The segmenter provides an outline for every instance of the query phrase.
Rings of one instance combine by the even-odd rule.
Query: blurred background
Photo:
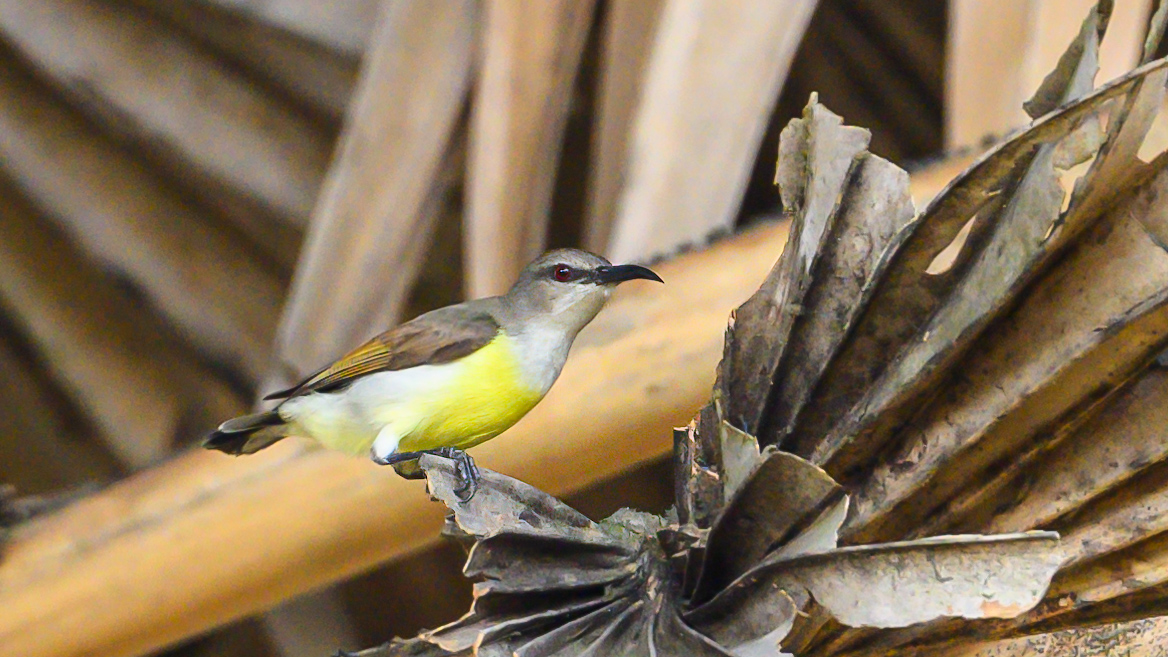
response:
[[[186,451],[219,421],[252,407],[259,395],[315,369],[389,325],[441,305],[505,290],[520,267],[546,247],[581,246],[623,261],[667,260],[741,227],[778,217],[780,205],[773,179],[779,133],[813,93],[849,123],[872,130],[872,151],[914,172],[914,181],[946,181],[986,144],[1024,123],[1021,106],[1076,32],[1091,0],[481,0],[0,0],[0,480],[31,496],[100,490],[126,477],[164,490],[177,471],[157,468]],[[313,582],[336,582],[308,593],[294,586],[265,598],[286,600],[274,609],[215,627],[231,610],[176,625],[117,652],[213,657],[318,655],[379,642],[460,616],[471,600],[458,546],[430,541],[424,548],[375,555]],[[670,423],[685,423],[701,396],[652,427],[658,445],[595,476],[584,463],[566,499],[595,518],[627,505],[660,512],[670,503],[671,481],[665,462]],[[1102,54],[1099,81],[1120,75],[1137,62],[1153,0],[1117,0]],[[198,479],[204,455],[183,454],[187,474]],[[19,586],[0,576],[0,596],[20,597]],[[712,379],[712,362],[702,361],[697,390]],[[120,492],[126,509],[137,499],[129,482]]]

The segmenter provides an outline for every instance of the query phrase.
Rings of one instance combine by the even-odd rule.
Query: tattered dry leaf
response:
[[[1029,609],[1040,600],[1053,573],[1058,567],[1057,534],[1037,532],[994,537],[968,536],[941,537],[912,542],[842,549],[788,559],[768,559],[706,604],[685,615],[688,622],[717,638],[740,641],[762,632],[768,625],[757,620],[764,612],[788,614],[787,599],[807,593],[841,622],[850,625],[895,628],[945,617],[981,618],[1012,617]]]
[[[681,528],[664,518],[625,509],[601,523],[593,523],[534,487],[483,469],[478,494],[464,503],[453,492],[458,483],[452,462],[428,455],[419,461],[433,496],[451,508],[450,527],[473,541],[463,572],[476,580],[472,609],[459,620],[406,641],[395,641],[362,655],[607,655],[626,654],[763,656],[781,654],[778,647],[809,595],[845,620],[897,627],[907,619],[942,615],[981,616],[1004,615],[1039,597],[1054,569],[1033,566],[1052,562],[1054,535],[990,537],[947,537],[897,545],[836,549],[834,540],[848,505],[838,486],[819,469],[795,456],[768,448],[710,533],[702,591],[711,590],[713,599],[695,610],[683,595],[665,543]],[[890,599],[912,599],[912,607],[896,615],[862,610],[863,589]],[[941,591],[938,580],[948,576],[966,587]],[[898,587],[938,601],[931,605],[896,591]],[[748,532],[749,519],[770,524],[766,531]],[[969,599],[975,589],[984,605],[973,611]],[[735,541],[752,543],[741,554],[732,549]],[[742,572],[734,582],[722,581],[722,573]],[[994,567],[1012,575],[989,574]]]
[[[1093,87],[1093,80],[1098,71],[1099,44],[1104,36],[1114,4],[1111,0],[1098,4],[1088,15],[1081,27],[1079,34],[1060,58],[1054,70],[1046,76],[1032,98],[1025,102],[1023,108],[1033,118],[1037,118],[1054,110],[1069,100],[1082,95]]]
[[[947,536],[900,543],[853,547],[795,558],[770,561],[756,568],[751,576],[763,578],[773,571],[772,584],[789,591],[801,586],[842,623],[853,626],[902,627],[943,617],[984,618],[1011,618],[1033,607],[1041,598],[1062,559],[1057,547],[1058,535],[1052,532],[991,536]],[[887,600],[883,605],[871,604],[874,599]]]
[[[456,654],[541,656],[651,654],[724,656],[730,654],[681,622],[668,562],[655,537],[665,519],[624,509],[599,525],[578,516],[546,494],[507,477],[483,470],[479,492],[467,503],[459,502],[453,491],[456,481],[452,465],[445,460],[426,456],[418,462],[427,475],[432,494],[450,505],[453,526],[475,540],[464,572],[477,579],[473,609],[461,619],[407,641],[398,640],[360,655],[441,655]],[[524,506],[539,510],[520,520]]]
[[[828,364],[836,354],[874,291],[874,285],[887,261],[885,255],[907,236],[904,229],[913,219],[914,211],[907,173],[891,163],[868,153],[858,156],[848,183],[842,192],[837,213],[816,265],[815,271],[803,302],[802,314],[792,330],[785,349],[799,357],[789,359],[775,376],[770,399],[761,422],[760,436],[769,444],[779,443],[789,434]]]
[[[1055,422],[1071,422],[1094,401],[1109,395],[1145,367],[1156,348],[1168,335],[1168,254],[1152,243],[1131,215],[1139,216],[1139,195],[1113,213],[1120,222],[1096,227],[1076,249],[1062,260],[1059,272],[1036,283],[1019,309],[999,324],[991,339],[976,346],[965,356],[967,371],[915,417],[903,432],[904,440],[872,469],[873,477],[858,491],[854,535],[861,542],[903,535],[899,529],[917,523],[954,493],[959,484],[996,463],[1010,450],[1023,446]]]
[[[503,534],[518,535],[613,546],[615,540],[588,518],[553,497],[517,480],[492,474],[482,478],[478,491],[469,503],[461,501],[453,491],[457,488],[458,478],[445,460],[427,456],[418,461],[418,465],[426,474],[432,495],[454,511],[453,518],[458,530],[478,539],[484,539]]]
[[[842,489],[822,470],[791,454],[778,451],[772,447],[764,451],[749,480],[727,505],[711,530],[707,542],[704,566],[691,602],[700,604],[753,567],[777,545],[783,544],[805,529],[828,508],[836,504],[843,495]]]
[[[722,460],[723,488],[724,501],[728,504],[760,463],[760,451],[758,441],[752,436],[723,421],[719,427]]]
[[[915,531],[949,531],[958,524],[980,528],[990,521],[984,514],[1003,505],[992,501],[1007,496],[1009,486],[1077,432],[1077,427],[1105,409],[1129,382],[1139,378],[1164,331],[1168,310],[1157,300],[1168,281],[1168,254],[1147,235],[1146,226],[1162,222],[1163,206],[1159,190],[1168,179],[1163,173],[1112,210],[1061,262],[1058,275],[1036,284],[1015,316],[1000,324],[987,348],[974,350],[966,359],[982,381],[981,392],[969,392],[968,381],[954,385],[954,394],[969,408],[982,410],[984,431],[967,433],[966,447],[977,447],[977,458],[958,459],[969,472],[994,461],[1001,449],[1020,449],[1008,464],[966,491]],[[1033,347],[1014,347],[1036,334],[1051,336]],[[920,461],[938,462],[938,453],[916,448]],[[1004,391],[1012,405],[1007,413],[992,397],[1001,398]],[[921,421],[922,435],[935,441],[938,434]],[[989,426],[990,420],[1008,428],[1011,442],[1002,437],[1002,431]],[[1046,430],[1052,418],[1062,421],[1056,432]],[[1001,371],[1017,373],[1010,382],[1001,382]],[[946,422],[956,421],[953,412],[945,412]],[[941,439],[955,449],[962,443]],[[1035,523],[1049,517],[1044,513],[1032,519]],[[1086,479],[1071,484],[1087,487]]]
[[[1015,190],[1044,145],[1060,142],[1114,99],[1145,90],[1153,93],[1168,61],[1159,59],[1034,122],[1030,128],[991,150],[951,183],[908,228],[911,233],[891,258],[865,311],[846,343],[820,379],[816,393],[794,428],[790,446],[839,476],[862,464],[885,443],[889,435],[934,388],[935,382],[952,368],[964,350],[1008,305],[1008,300],[1026,286],[1094,216],[1087,210],[1105,205],[1148,175],[1133,163],[1135,150],[1125,147],[1120,154],[1105,144],[1106,172],[1126,172],[1130,180],[1119,186],[1112,178],[1099,185],[1091,185],[1092,195],[1078,189],[1055,241],[1050,240],[1051,214],[1031,225],[1029,241],[1010,242],[1019,235],[1011,217],[1033,220],[1023,213],[1004,214],[1011,188]],[[1010,266],[1016,273],[993,286],[998,295],[964,286],[962,294],[954,294],[980,253],[996,254],[986,239],[990,231],[998,233],[995,244],[1033,252]],[[949,245],[963,226],[976,216],[975,226],[958,261],[941,275],[933,276],[924,273],[935,257]],[[1128,132],[1134,134],[1145,121],[1111,121],[1111,139],[1121,125],[1130,125]],[[969,308],[937,312],[949,298],[961,301]],[[984,281],[994,281],[995,271],[989,259],[981,267]],[[888,365],[888,355],[904,351],[913,347]],[[1047,186],[1049,199],[1047,207],[1053,206],[1053,187]],[[947,326],[949,332],[943,335],[934,332]],[[1102,168],[1098,157],[1091,171]]]
[[[1044,465],[1030,474],[1025,494],[989,522],[991,531],[1015,531],[1032,526],[1049,526],[1064,515],[1117,489],[1155,464],[1168,462],[1168,370],[1154,367],[1119,394],[1108,407],[1070,434],[1066,440],[1041,456]]]
[[[1118,90],[1109,107],[1098,105],[1089,112],[1107,112],[1107,134],[1085,175],[1076,182],[1068,206],[1039,238],[1029,264],[1019,270],[986,265],[983,282],[1006,278],[1006,288],[969,284],[972,269],[1014,245],[972,235],[960,262],[943,274],[956,283],[933,280],[936,290],[988,291],[991,313],[949,335],[935,330],[947,313],[955,318],[970,294],[937,297],[928,324],[906,331],[903,346],[881,345],[896,358],[862,397],[833,399],[848,413],[819,415],[821,424],[796,427],[795,448],[861,488],[856,512],[844,534],[845,540],[862,542],[942,531],[956,523],[966,529],[1024,529],[1075,509],[1052,526],[1078,534],[1067,556],[1100,561],[1091,577],[1057,589],[1039,607],[1015,620],[966,626],[956,623],[934,623],[890,633],[822,629],[812,642],[816,654],[892,655],[908,645],[919,651],[955,638],[998,637],[1119,618],[1150,607],[1152,587],[1168,585],[1168,526],[1155,520],[1164,498],[1154,463],[1105,461],[1096,466],[1111,489],[1087,489],[1073,501],[1044,497],[1014,515],[1011,523],[994,525],[995,516],[1028,496],[1027,479],[1045,466],[1044,457],[1070,436],[1100,439],[1076,430],[1125,400],[1122,390],[1140,379],[1168,342],[1164,240],[1157,236],[1167,210],[1159,187],[1168,156],[1138,157],[1142,142],[1163,102],[1166,63],[1159,59],[1073,103],[1059,107],[982,159],[1015,176],[1022,161],[1002,153],[1055,143],[1051,166],[1078,160],[1096,144],[1089,115],[1075,113]],[[969,208],[969,214],[952,214],[953,226],[975,215],[981,224],[988,206],[1002,236],[1036,216],[1032,208],[1008,214],[1030,192],[1054,187],[1022,176],[977,207],[958,191],[962,180],[976,175],[976,164],[923,212],[918,231],[925,231],[937,208]],[[834,363],[815,393],[830,400]],[[870,307],[911,311],[911,305],[889,306],[878,291]],[[894,376],[915,349],[921,365]],[[845,346],[837,360],[873,352]],[[1132,407],[1140,422],[1156,423],[1151,413]],[[1067,119],[1071,132],[1042,134]],[[1087,25],[1079,39],[1093,39],[1097,32]],[[865,335],[863,319],[856,331],[856,346]],[[1082,55],[1065,57],[1062,65],[1083,61]],[[1155,575],[1134,577],[1128,569]]]
[[[698,431],[698,423],[696,419],[686,427],[674,430],[674,447],[675,507],[681,525],[703,529],[707,527],[712,519],[724,503],[724,490],[720,454],[714,454],[718,461],[711,461],[706,453],[709,444],[717,444],[714,440],[704,441]],[[700,415],[714,415],[716,404],[709,404]],[[712,430],[705,435],[716,434]]]
[[[782,132],[776,178],[779,182],[785,208],[795,214],[786,249],[759,290],[735,312],[734,330],[728,332],[724,357],[720,367],[718,389],[726,411],[725,419],[746,433],[757,434],[776,369],[780,364],[791,327],[800,314],[814,267],[832,223],[843,188],[857,157],[866,149],[870,136],[866,130],[842,125],[842,119],[819,105],[813,96],[801,119],[794,119]]]
[[[1157,8],[1149,23],[1143,48],[1141,63],[1142,64],[1152,61],[1165,35],[1165,27],[1168,22],[1168,3],[1159,3]]]

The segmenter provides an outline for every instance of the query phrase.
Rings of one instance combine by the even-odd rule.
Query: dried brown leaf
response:
[[[579,652],[581,646],[586,646],[595,642],[616,619],[626,612],[631,603],[624,601],[616,601],[561,626],[514,649],[515,657],[552,657],[573,655]]]
[[[1054,110],[1064,103],[1085,93],[1093,87],[1093,80],[1098,71],[1099,44],[1104,35],[1114,2],[1106,1],[1098,4],[1090,11],[1082,24],[1080,31],[1068,48],[1061,56],[1054,70],[1046,76],[1033,97],[1024,103],[1023,108],[1033,118],[1037,118]]]
[[[933,574],[914,571],[935,550],[946,569],[974,563],[974,574],[981,576],[991,555],[1017,576],[1001,578],[1007,584],[1033,574],[1032,587],[1045,588],[1049,580],[1018,557],[1017,537],[956,540],[980,548],[949,545],[950,540],[839,550],[834,545],[848,506],[840,488],[820,470],[804,460],[771,447],[761,453],[759,463],[743,482],[708,536],[691,525],[667,524],[664,518],[625,509],[595,524],[533,487],[483,469],[477,495],[462,503],[452,491],[459,483],[451,460],[427,456],[419,460],[434,498],[448,504],[456,530],[473,541],[464,573],[477,579],[471,611],[458,620],[408,641],[397,640],[362,655],[386,657],[474,654],[480,657],[576,655],[686,655],[760,657],[783,656],[779,645],[812,595],[849,618],[861,618],[840,601],[838,587],[818,580],[832,578],[835,560],[878,578],[893,564],[907,563],[900,576],[906,582],[929,579]],[[708,580],[714,600],[684,615],[683,576],[671,563],[680,554],[697,564],[708,551],[707,567],[725,569]],[[726,454],[740,448],[751,454],[751,439],[725,427]],[[982,586],[990,601],[1009,600],[1010,588],[995,580]],[[745,572],[726,589],[712,583],[725,572]],[[964,556],[964,563],[948,556],[956,549]],[[876,564],[875,571],[864,571],[860,563]]]
[[[724,420],[719,427],[722,461],[723,496],[728,504],[735,494],[748,479],[760,463],[760,451],[757,438],[740,430]]]
[[[644,601],[638,600],[624,609],[617,617],[612,620],[601,634],[593,641],[585,646],[576,646],[575,651],[581,657],[605,657],[609,655],[650,656],[648,645],[651,629],[651,618],[647,617]]]
[[[793,539],[842,498],[844,492],[825,472],[797,456],[771,448],[764,451],[762,459],[748,481],[726,507],[710,531],[701,576],[692,598],[693,604],[700,604],[753,567],[773,548]]]
[[[505,533],[481,539],[471,547],[463,573],[471,579],[483,578],[488,580],[475,585],[476,597],[492,592],[504,593],[554,591],[598,586],[629,577],[635,572],[636,563],[630,560],[628,549],[608,545],[586,544],[567,544],[562,540]]]
[[[1149,371],[1137,382],[1119,394],[1100,414],[1093,418],[1057,449],[1043,457],[1042,466],[1032,468],[1026,494],[1018,503],[992,520],[989,528],[994,531],[1013,531],[1047,525],[1058,518],[1119,487],[1151,466],[1168,461],[1168,372],[1158,368]]]
[[[991,221],[983,222],[982,214],[1002,203],[1000,198],[1016,186],[1041,148],[1065,138],[1114,98],[1128,94],[1154,73],[1159,73],[1168,62],[1158,61],[1141,68],[1036,121],[1028,130],[993,149],[941,192],[910,228],[911,234],[896,254],[870,303],[849,340],[824,375],[796,430],[792,444],[799,454],[813,455],[815,462],[828,464],[828,471],[841,475],[860,463],[878,448],[881,439],[910,413],[913,404],[929,393],[931,376],[910,375],[914,387],[905,391],[891,384],[880,386],[882,392],[869,392],[873,399],[886,398],[884,405],[862,401],[863,392],[873,390],[876,378],[884,372],[888,353],[897,353],[915,337],[923,343],[925,321],[950,297],[974,258],[963,253],[965,265],[960,262],[942,275],[932,277],[924,273],[938,253],[945,249],[973,215],[980,217],[964,251],[977,252],[984,248],[984,234],[977,234],[977,224],[998,225]],[[1058,252],[1047,243],[1007,288],[1017,290]],[[988,295],[991,310],[973,312],[971,328],[982,330],[994,313],[1000,312],[1009,301]],[[968,329],[959,333],[961,343],[941,352],[942,361],[952,361],[979,331]],[[925,374],[945,371],[935,357],[917,359]],[[874,432],[869,423],[878,418],[881,427]],[[880,412],[886,408],[899,411],[893,415]],[[837,419],[852,411],[842,423]],[[1087,217],[1086,209],[1077,216]]]
[[[1141,62],[1143,64],[1152,61],[1155,57],[1164,36],[1166,23],[1168,23],[1168,3],[1160,3],[1150,20],[1144,44]]]
[[[453,462],[447,459],[424,454],[418,461],[419,467],[425,472],[431,495],[451,509],[457,528],[479,540],[506,533],[540,537],[568,542],[620,547],[620,543],[585,516],[553,497],[525,483],[484,469],[479,484],[479,490],[469,502],[462,502],[454,492],[458,485]]]
[[[822,553],[837,548],[840,530],[846,520],[849,507],[849,498],[845,495],[837,498],[820,513],[818,517],[789,541],[785,542],[768,555],[768,558],[779,559],[789,559],[799,556]]]
[[[804,407],[828,364],[837,352],[874,290],[874,282],[881,276],[886,253],[905,237],[903,230],[913,218],[915,212],[908,187],[909,177],[902,169],[876,156],[864,153],[859,159],[842,193],[836,217],[826,239],[803,304],[803,313],[797,319],[785,348],[788,357],[777,374],[761,429],[764,443],[773,444],[791,430],[798,412]]]
[[[716,437],[719,433],[710,429],[705,435],[711,438],[707,441],[699,435],[697,421],[690,423],[687,427],[674,429],[674,470],[675,506],[680,524],[706,528],[724,504],[723,479],[719,472],[720,460],[711,463],[706,456],[707,446],[713,444],[720,450]],[[710,404],[702,410],[700,416],[712,416],[715,412],[715,404]],[[721,422],[715,423],[712,419],[706,423],[711,426],[717,426]]]
[[[757,434],[776,369],[780,363],[791,326],[802,311],[802,304],[811,280],[811,273],[835,217],[840,197],[858,156],[866,150],[870,135],[866,130],[844,126],[840,117],[826,110],[813,95],[801,119],[793,120],[783,131],[776,177],[786,206],[796,217],[783,254],[759,290],[735,312],[732,329],[728,333],[717,386],[727,421],[747,433]]]
[[[1064,193],[1053,164],[1059,141],[1039,145],[1033,156],[1024,159],[1017,183],[999,212],[987,216],[979,215],[974,229],[987,232],[984,238],[972,237],[965,244],[967,262],[943,302],[919,330],[918,338],[909,342],[827,440],[834,444],[848,439],[860,447],[845,467],[854,467],[857,461],[882,445],[899,424],[903,423],[937,387],[937,381],[1036,274],[1062,243],[1048,238],[1060,215]],[[1099,23],[1107,17],[1091,12],[1079,36],[1027,108],[1036,117],[1065,102],[1082,97],[1090,92],[1097,67]]]
[[[1037,605],[1062,560],[1057,547],[1058,535],[1050,532],[1035,532],[1026,534],[998,536],[940,537],[910,542],[848,548],[802,558],[803,564],[786,563],[779,586],[789,590],[799,583],[836,618],[849,626],[900,627],[950,616],[969,618],[1010,618]],[[872,599],[892,600],[894,604],[872,605]]]
[[[745,594],[736,589],[728,598],[719,598],[687,613],[683,617],[687,624],[722,645],[731,647],[757,642],[764,637],[771,637],[777,631],[790,628],[800,608],[789,594],[779,587],[760,587],[749,589]]]
[[[470,612],[457,621],[430,631],[422,632],[418,637],[436,645],[449,652],[456,652],[473,648],[480,655],[483,648],[500,642],[511,648],[515,635],[537,636],[606,605],[612,601],[592,596],[561,600],[533,600],[526,596],[521,599],[512,600],[503,608],[481,608],[480,599],[476,601]],[[505,601],[491,600],[497,605],[502,605]]]
[[[658,656],[665,657],[676,655],[680,656],[709,657],[762,657],[767,653],[754,653],[744,652],[741,647],[737,647],[732,651],[719,645],[711,639],[697,632],[682,621],[675,609],[667,612],[658,614],[654,632],[654,647]]]
[[[1110,208],[1118,200],[1128,195],[1166,165],[1163,160],[1149,165],[1139,160],[1138,153],[1162,105],[1165,95],[1165,84],[1168,80],[1168,70],[1160,69],[1150,72],[1140,80],[1109,121],[1108,134],[1088,172],[1075,184],[1070,205],[1062,217],[1064,241],[1080,233],[1090,222]]]
[[[1116,209],[1061,261],[1060,267],[1027,291],[1020,306],[965,357],[963,373],[914,419],[899,446],[882,457],[856,495],[854,516],[845,532],[845,540],[863,542],[899,537],[952,496],[961,485],[1054,427],[1073,421],[1148,365],[1168,338],[1168,254],[1151,242],[1132,216],[1163,211],[1159,199],[1168,192],[1167,170],[1142,193]]]
[[[843,623],[855,627],[901,627],[945,617],[982,618],[1013,617],[1033,607],[1042,597],[1049,581],[1062,561],[1057,549],[1058,535],[1048,531],[1000,536],[948,536],[909,542],[847,548],[789,559],[769,559],[686,617],[699,628],[707,617],[732,618],[749,613],[758,598],[770,600],[776,591],[806,591]],[[872,604],[872,600],[885,600],[885,604]]]

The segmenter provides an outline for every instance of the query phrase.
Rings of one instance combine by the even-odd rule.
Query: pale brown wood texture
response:
[[[456,167],[457,157],[447,157],[454,146],[457,121],[463,109],[472,65],[476,5],[469,0],[445,0],[425,3],[388,3],[361,77],[351,111],[311,225],[281,323],[277,351],[283,371],[277,375],[294,379],[314,371],[359,343],[395,323],[429,248],[442,194],[453,182],[448,167]]]
[[[658,21],[656,37],[646,67],[646,78],[629,137],[625,182],[605,252],[614,261],[643,259],[703,240],[716,229],[727,229],[733,225],[769,116],[816,2],[809,0],[751,0],[730,4],[715,0],[666,0]]]
[[[600,254],[606,251],[617,210],[617,204],[628,166],[629,133],[644,83],[645,69],[653,45],[664,0],[611,0],[603,35],[596,124],[593,133],[591,178],[586,220],[582,237],[584,248]]]
[[[44,215],[58,224],[89,258],[129,279],[177,331],[218,364],[237,373],[245,380],[258,381],[267,371],[271,343],[283,294],[283,281],[234,235],[209,221],[143,163],[108,139],[9,61],[0,61],[0,167]]]
[[[946,58],[945,95],[946,146],[951,149],[978,144],[985,138],[999,137],[1009,131],[1023,126],[1029,121],[1021,106],[1034,92],[1078,32],[1083,18],[1096,0],[1019,0],[1015,2],[997,2],[993,0],[949,0],[949,37]],[[1152,4],[1151,0],[1119,0],[1115,5],[1100,52],[1100,66],[1096,81],[1102,83],[1130,70],[1139,62],[1145,29]]]
[[[191,430],[247,408],[244,400],[206,367],[146,309],[132,302],[105,274],[88,263],[62,236],[48,229],[28,206],[18,201],[10,185],[0,183],[0,302],[10,310],[9,319],[34,341],[45,365],[66,392],[92,421],[110,447],[127,467],[141,467],[161,459],[179,438],[192,439]],[[21,415],[33,409],[19,409]]]
[[[132,0],[136,4],[169,20],[226,55],[230,61],[255,72],[278,89],[292,95],[316,112],[331,121],[339,121],[343,116],[357,76],[358,57],[336,52],[317,42],[303,38],[245,14],[241,14],[204,2],[175,2],[167,0]]]
[[[305,225],[328,161],[332,136],[272,94],[266,94],[194,43],[169,30],[164,23],[137,8],[92,0],[47,0],[35,3],[5,0],[0,3],[0,33],[50,81],[113,133],[132,142],[209,204],[217,206],[245,225],[258,221],[256,214]]]
[[[217,453],[195,452],[129,479],[58,514],[16,530],[0,568],[0,644],[26,657],[101,654],[111,657],[138,654],[268,607],[287,597],[351,575],[436,540],[443,512],[428,500],[420,483],[405,481],[367,461],[310,449],[288,440],[249,458],[232,459]],[[581,336],[559,381],[547,399],[509,433],[475,450],[480,465],[519,477],[556,495],[569,492],[666,453],[671,445],[670,427],[685,421],[708,396],[729,310],[750,294],[772,264],[786,238],[786,225],[768,224],[657,268],[668,285],[625,289]]]
[[[567,115],[583,47],[592,23],[594,0],[486,0],[483,11],[481,64],[471,116],[464,254],[468,296],[473,298],[504,293],[524,266],[544,251],[552,196]]]
[[[27,358],[5,332],[0,332],[0,394],[9,406],[21,412],[0,412],[0,480],[16,487],[21,494],[33,495],[50,493],[85,483],[106,483],[124,474],[124,469],[117,459],[101,448],[99,440],[92,430],[75,414],[70,414],[68,405],[34,359]]]
[[[317,2],[301,0],[197,0],[202,2],[227,8],[321,43],[333,49],[355,56],[362,54],[371,36],[379,6],[384,4],[384,0],[336,0],[329,2]],[[399,4],[401,0],[388,0]]]

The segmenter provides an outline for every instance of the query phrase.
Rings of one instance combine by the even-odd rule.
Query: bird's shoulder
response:
[[[449,306],[428,312],[377,335],[333,363],[291,388],[268,395],[265,399],[285,399],[312,392],[322,392],[339,389],[351,383],[356,379],[375,372],[401,370],[428,364],[433,365],[452,362],[473,353],[489,343],[499,334],[500,326],[494,311],[494,299],[483,299]]]

